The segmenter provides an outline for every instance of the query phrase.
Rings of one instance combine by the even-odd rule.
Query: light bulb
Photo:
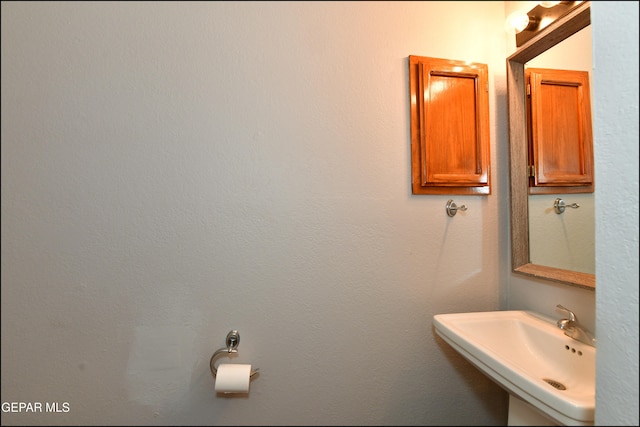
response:
[[[561,3],[561,1],[541,1],[540,0],[539,5],[545,8],[550,8],[555,6]]]
[[[508,16],[505,21],[504,26],[505,31],[510,34],[516,34],[522,32],[528,26],[530,21],[528,16],[526,12],[520,11],[515,11]]]

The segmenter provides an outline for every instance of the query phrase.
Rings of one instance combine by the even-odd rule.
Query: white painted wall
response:
[[[2,401],[70,403],[68,413],[2,413],[2,424],[269,425],[382,425],[505,424],[507,396],[433,333],[432,316],[441,312],[499,310],[507,249],[508,206],[503,2],[2,2]],[[493,195],[454,197],[470,209],[450,219],[444,211],[448,197],[411,195],[408,60],[410,54],[483,62],[490,66]],[[216,398],[208,360],[232,328],[241,333],[238,362],[250,362],[261,369],[248,398]]]
[[[596,330],[598,337],[596,412],[596,425],[639,425],[639,311],[638,297],[639,293],[638,198],[639,118],[638,103],[639,83],[638,21],[638,2],[623,2],[607,3],[593,2],[594,82],[597,95],[594,110],[597,167],[596,172],[596,239],[596,268],[597,280],[596,303]],[[620,205],[630,207],[622,211],[611,208]]]
[[[436,313],[525,307],[553,317],[556,303],[574,307],[588,325],[595,325],[595,293],[510,274],[509,247],[507,134],[503,2],[258,2],[58,3],[2,2],[2,311],[2,401],[70,403],[68,413],[2,413],[2,425],[160,425],[505,425],[506,395],[434,335],[430,321]],[[599,337],[597,424],[638,424],[637,360],[638,278],[637,211],[613,218],[605,203],[621,194],[637,206],[637,89],[626,91],[637,82],[637,2],[593,6],[595,60],[611,61],[596,80],[596,97],[631,95],[629,107],[596,113],[596,139],[603,131],[611,142],[596,151],[596,162],[612,157],[598,169],[597,220],[606,222],[597,230],[598,330],[607,330],[607,338]],[[407,56],[413,54],[483,62],[490,66],[493,195],[454,198],[470,208],[451,219],[443,211],[448,197],[410,195],[410,147]],[[216,398],[207,361],[233,327],[241,332],[238,362],[250,362],[261,369],[248,398]],[[619,19],[636,23],[623,51],[603,49],[616,43]],[[612,88],[609,69],[622,62],[634,78]],[[620,183],[620,176],[634,176],[636,182]],[[614,232],[626,234],[623,239],[608,239]],[[597,129],[605,117],[611,127]]]

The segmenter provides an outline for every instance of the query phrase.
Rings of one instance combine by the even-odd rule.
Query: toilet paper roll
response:
[[[217,369],[215,384],[215,391],[219,393],[248,393],[249,391],[251,368],[251,364],[220,364]]]

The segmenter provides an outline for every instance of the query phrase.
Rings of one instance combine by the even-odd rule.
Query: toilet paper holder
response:
[[[226,339],[226,347],[221,348],[214,352],[210,360],[210,366],[211,372],[214,377],[217,375],[217,368],[214,363],[216,359],[224,355],[228,355],[234,353],[238,353],[237,347],[239,346],[240,336],[237,330],[232,330],[227,334]],[[251,371],[250,378],[252,378],[258,373],[259,369],[257,368]]]

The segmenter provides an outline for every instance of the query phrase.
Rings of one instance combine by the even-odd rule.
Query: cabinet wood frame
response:
[[[487,64],[411,55],[409,59],[409,71],[411,114],[411,140],[412,194],[450,194],[491,195],[489,106],[488,93],[488,68]]]

